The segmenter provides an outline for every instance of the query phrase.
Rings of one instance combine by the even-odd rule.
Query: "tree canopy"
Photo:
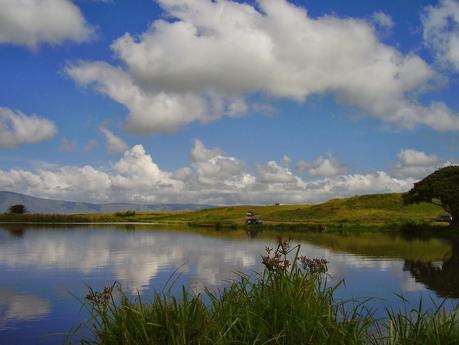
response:
[[[24,205],[20,204],[16,204],[9,207],[9,213],[16,214],[23,214],[27,212],[26,207]]]
[[[414,187],[408,192],[403,195],[403,200],[405,204],[410,204],[414,203],[427,202],[441,206],[451,217],[450,223],[454,225],[459,225],[459,166],[449,166],[440,169],[429,175],[422,180],[414,184]]]

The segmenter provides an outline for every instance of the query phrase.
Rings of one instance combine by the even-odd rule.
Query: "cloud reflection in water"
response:
[[[31,294],[19,294],[11,290],[5,289],[0,289],[0,329],[8,327],[11,322],[37,320],[47,316],[51,310],[51,306],[48,300],[42,298]]]
[[[178,268],[190,278],[190,286],[199,290],[204,286],[214,287],[221,285],[222,281],[235,277],[235,272],[250,272],[262,270],[260,259],[266,245],[275,246],[275,239],[265,239],[245,241],[222,238],[206,237],[195,233],[171,231],[115,231],[111,228],[96,229],[86,228],[80,229],[68,229],[45,231],[28,231],[20,238],[11,237],[0,241],[0,264],[12,267],[32,267],[39,270],[47,270],[56,269],[64,271],[75,271],[86,274],[91,273],[98,269],[110,269],[115,279],[119,281],[133,292],[142,290],[151,285],[160,272],[171,272]],[[323,257],[330,262],[330,272],[337,280],[345,278],[348,271],[353,269],[364,270],[390,271],[399,282],[401,290],[422,290],[423,286],[414,282],[410,275],[402,271],[403,261],[391,259],[375,259],[349,254],[342,254],[304,242],[302,246],[302,254],[314,257]]]

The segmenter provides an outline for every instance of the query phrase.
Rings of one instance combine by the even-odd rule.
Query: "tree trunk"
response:
[[[455,227],[459,227],[459,214],[458,210],[454,210],[450,213],[451,217],[450,225]]]

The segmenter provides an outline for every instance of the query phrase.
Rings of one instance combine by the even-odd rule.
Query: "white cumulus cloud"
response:
[[[66,73],[80,85],[91,86],[99,92],[108,96],[128,109],[127,129],[138,132],[157,132],[172,131],[181,126],[197,121],[205,123],[222,117],[243,114],[249,107],[248,95],[261,94],[269,97],[305,101],[310,95],[332,93],[338,100],[360,109],[361,113],[408,128],[418,125],[425,125],[441,131],[459,129],[459,117],[441,101],[423,105],[411,96],[417,91],[421,91],[438,79],[436,72],[420,57],[412,53],[405,54],[380,41],[371,23],[364,20],[349,18],[344,19],[331,15],[315,18],[309,16],[306,9],[282,0],[258,0],[257,6],[228,0],[215,1],[205,0],[159,0],[164,17],[154,21],[149,29],[138,37],[127,33],[115,41],[111,47],[123,68],[100,61],[81,61],[66,66]],[[386,26],[389,19],[384,17]]]
[[[395,176],[402,177],[410,176],[411,177],[420,178],[426,176],[434,171],[437,167],[440,161],[438,157],[434,155],[429,155],[424,152],[411,149],[405,149],[400,151],[397,157],[398,161],[395,166],[393,173]]]
[[[394,23],[392,17],[381,11],[378,11],[373,14],[372,18],[375,23],[383,28],[387,29],[391,29],[394,25]]]
[[[275,161],[269,161],[265,164],[257,164],[257,177],[260,183],[268,184],[283,184],[284,188],[287,185],[292,184],[295,188],[298,184],[302,185],[302,181],[291,172],[289,168],[281,165]]]
[[[188,170],[185,178],[188,188],[199,190],[203,185],[212,190],[226,189],[242,190],[255,183],[255,178],[251,175],[245,172],[242,162],[234,157],[226,156],[222,150],[216,148],[212,149],[207,148],[200,140],[196,139],[191,154],[191,159],[193,170]]]
[[[59,44],[65,41],[70,41],[81,42],[88,41],[93,35],[93,30],[86,22],[78,7],[71,0],[0,0],[0,43],[7,43],[19,45],[25,45],[35,49],[40,43]]]
[[[156,132],[171,132],[182,126],[194,121],[207,122],[218,118],[223,113],[230,115],[235,115],[238,109],[246,109],[240,105],[241,99],[226,101],[216,94],[198,94],[191,92],[166,92],[162,90],[151,90],[141,85],[127,72],[103,62],[79,62],[81,63],[67,66],[66,71],[78,84],[86,86],[91,85],[99,92],[107,95],[119,103],[124,104],[129,111],[127,123],[127,129],[133,132],[141,133]]]
[[[345,173],[345,168],[335,159],[331,153],[327,153],[327,157],[320,156],[312,162],[308,162],[301,160],[297,162],[297,169],[301,172],[307,171],[310,175],[315,176],[330,177],[339,175]]]
[[[458,164],[457,162],[448,160],[443,160],[435,155],[412,149],[402,149],[397,156],[398,160],[392,172],[393,175],[397,177],[402,177],[422,178],[442,167]]]
[[[99,129],[100,131],[104,136],[106,140],[106,144],[107,150],[110,154],[114,154],[119,153],[125,151],[128,147],[128,146],[121,138],[117,136],[111,131],[107,128],[103,126],[102,125]]]
[[[0,148],[13,147],[23,144],[30,144],[52,138],[56,134],[57,130],[53,122],[49,120],[34,114],[30,115],[27,115],[19,111],[14,111],[8,108],[0,107]]]
[[[252,173],[238,158],[226,154],[218,148],[208,148],[201,141],[196,140],[192,149],[190,165],[171,172],[161,169],[142,145],[136,145],[126,151],[116,163],[108,167],[78,166],[63,166],[43,165],[35,170],[13,169],[0,171],[0,189],[26,193],[31,195],[71,200],[103,202],[125,201],[167,203],[238,204],[244,203],[271,204],[276,202],[287,203],[312,203],[339,197],[345,197],[359,194],[393,192],[402,192],[410,189],[415,180],[410,176],[396,177],[382,171],[362,174],[358,173],[307,181],[296,175],[284,164],[272,160],[265,163],[258,163]]]
[[[427,166],[436,164],[438,161],[438,157],[424,153],[424,152],[411,149],[403,149],[398,155],[400,162],[404,165],[420,165]]]
[[[147,194],[152,190],[166,191],[169,190],[176,191],[180,189],[182,184],[178,181],[172,178],[172,174],[161,170],[157,164],[152,159],[151,155],[147,154],[143,146],[141,145],[134,145],[131,149],[126,151],[123,156],[115,165],[115,170],[122,175],[111,177],[112,187],[132,190],[137,190],[141,192],[143,188],[147,188]]]
[[[434,50],[438,61],[443,65],[447,67],[451,66],[454,70],[459,71],[459,2],[455,0],[444,0],[439,2],[436,6],[428,6],[425,10],[422,20],[423,24],[423,36],[426,45]]]
[[[142,145],[136,145],[124,153],[123,157],[112,167],[108,170],[96,168],[88,165],[82,166],[66,166],[54,168],[40,168],[34,171],[18,169],[12,169],[8,171],[0,170],[0,187],[9,190],[13,190],[30,194],[76,200],[108,201],[113,199],[122,200],[143,200],[156,201],[156,193],[160,193],[163,198],[167,199],[167,193],[176,193],[181,190],[182,182],[172,178],[172,174],[161,170],[153,161],[151,156],[147,154]]]

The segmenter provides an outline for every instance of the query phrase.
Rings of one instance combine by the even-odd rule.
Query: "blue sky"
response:
[[[416,181],[441,166],[456,163],[459,147],[459,1],[323,1],[289,2],[278,0],[246,2],[195,0],[77,1],[64,0],[26,1],[3,0],[0,5],[0,188],[39,196],[88,201],[197,202],[223,204],[232,203],[311,202],[364,193],[405,191]]]

